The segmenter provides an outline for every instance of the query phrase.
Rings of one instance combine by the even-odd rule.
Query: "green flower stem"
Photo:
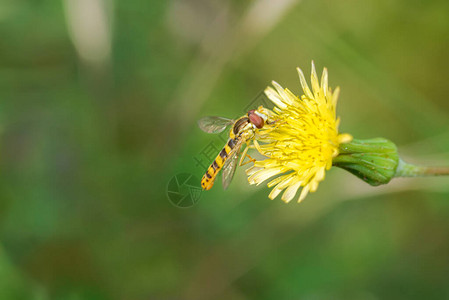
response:
[[[411,177],[434,176],[440,176],[449,175],[449,167],[432,167],[418,166],[411,164],[409,164],[400,159],[399,162],[396,172],[395,177]]]

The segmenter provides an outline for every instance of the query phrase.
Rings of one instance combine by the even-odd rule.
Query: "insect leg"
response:
[[[250,147],[247,145],[244,150],[242,154],[240,159],[239,166],[243,166],[251,162],[253,162],[253,164],[256,160],[251,157],[251,156],[247,154],[247,152]],[[244,163],[243,162],[246,157],[248,157],[250,160]]]

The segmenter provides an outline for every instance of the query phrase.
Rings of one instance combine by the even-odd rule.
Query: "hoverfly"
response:
[[[234,175],[237,165],[237,160],[240,154],[240,150],[243,144],[247,144],[239,163],[241,167],[244,158],[247,156],[248,147],[248,143],[252,141],[255,137],[258,129],[260,129],[266,124],[273,124],[274,121],[269,120],[268,114],[265,113],[266,109],[261,106],[256,110],[251,110],[245,115],[236,120],[215,116],[202,117],[198,122],[200,129],[207,133],[212,133],[216,134],[224,131],[229,126],[233,124],[229,134],[229,139],[221,151],[217,156],[213,162],[208,168],[201,181],[202,190],[208,190],[212,188],[215,179],[221,169],[223,169],[222,179],[222,183],[224,190],[228,187]]]

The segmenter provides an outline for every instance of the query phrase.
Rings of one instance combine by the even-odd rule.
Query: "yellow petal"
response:
[[[305,199],[306,195],[307,196],[309,189],[309,185],[305,185],[307,186],[304,186],[300,194],[298,201],[298,203]]]
[[[255,184],[259,185],[260,184],[269,178],[281,173],[285,171],[285,168],[283,168],[277,167],[279,168],[265,169],[261,170],[254,174],[248,179],[251,184]]]
[[[327,97],[328,89],[328,72],[327,68],[324,68],[322,73],[321,82],[321,90],[322,90],[325,97]]]
[[[311,73],[311,81],[312,89],[314,96],[317,96],[318,94],[320,89],[317,75],[314,63],[312,60]]]
[[[332,106],[334,110],[335,110],[335,109],[337,105],[339,95],[340,91],[340,89],[338,86],[333,93],[332,96]]]
[[[283,189],[281,189],[277,187],[275,187],[270,193],[268,197],[272,200],[274,200],[280,193],[280,191],[281,193]]]
[[[306,97],[310,99],[313,99],[314,97],[309,88],[307,82],[301,69],[299,68],[297,68],[298,73],[300,80],[300,82]]]
[[[316,180],[312,180],[309,184],[310,188],[310,192],[315,192],[317,190],[319,182]]]
[[[347,143],[351,142],[353,138],[352,135],[348,134],[341,134],[339,135],[338,136],[338,140],[339,144]]]
[[[264,91],[264,92],[269,99],[277,106],[282,109],[287,107],[287,105],[283,103],[280,97],[276,91],[272,88],[271,87],[267,87]]]
[[[274,81],[272,81],[272,85],[274,86],[280,97],[283,103],[288,105],[290,104],[290,100],[287,94],[284,89],[281,85]]]
[[[297,182],[291,185],[287,188],[283,194],[281,199],[285,202],[287,203],[291,201],[295,195],[301,184],[301,181],[297,181]]]
[[[274,179],[268,183],[267,182],[267,187],[270,188],[276,185],[287,177],[289,175],[284,175],[280,176]]]

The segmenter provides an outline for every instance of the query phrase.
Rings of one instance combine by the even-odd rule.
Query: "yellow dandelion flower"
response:
[[[282,88],[277,82],[272,82],[274,89],[268,86],[265,90],[265,94],[275,105],[273,111],[267,109],[266,113],[275,120],[274,124],[265,126],[260,130],[258,138],[261,144],[254,140],[254,145],[260,153],[269,158],[254,162],[254,166],[247,170],[249,183],[258,185],[271,177],[278,176],[267,184],[269,188],[274,187],[269,195],[269,199],[274,199],[285,189],[281,199],[287,203],[294,198],[299,188],[302,187],[298,202],[302,201],[309,192],[315,192],[320,181],[324,179],[326,170],[330,169],[332,165],[332,159],[338,155],[339,144],[349,142],[353,139],[349,134],[339,134],[338,130],[339,120],[336,116],[336,108],[339,91],[338,87],[334,92],[328,86],[328,73],[326,68],[322,71],[321,84],[319,81],[312,61],[311,82],[312,90],[308,85],[301,69],[297,69],[304,94],[300,97],[293,94],[290,90]]]

